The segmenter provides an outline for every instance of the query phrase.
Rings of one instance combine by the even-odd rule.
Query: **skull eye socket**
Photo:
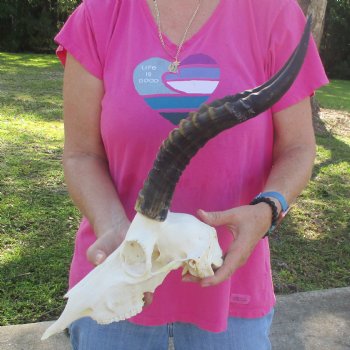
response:
[[[160,253],[159,249],[157,245],[155,245],[152,253],[152,262],[153,262],[157,261],[160,257]]]
[[[147,261],[146,254],[141,244],[135,241],[130,241],[125,244],[121,257],[122,257],[123,268],[125,272],[132,276],[137,277],[143,276],[147,271]]]

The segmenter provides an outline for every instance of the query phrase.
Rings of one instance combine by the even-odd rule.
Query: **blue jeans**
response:
[[[191,324],[178,322],[162,326],[142,326],[133,324],[127,321],[123,321],[106,325],[100,325],[89,318],[83,318],[74,322],[70,327],[70,332],[71,342],[74,350],[168,350],[169,337],[173,337],[175,350],[271,350],[271,345],[269,339],[269,332],[273,316],[273,310],[268,314],[262,318],[248,319],[230,317],[228,323],[228,327],[226,331],[221,333],[214,333],[203,330]]]

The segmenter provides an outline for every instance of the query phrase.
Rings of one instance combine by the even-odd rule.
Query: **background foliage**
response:
[[[32,52],[52,52],[55,46],[53,38],[68,16],[82,0],[0,0],[0,51],[21,52],[29,51]]]
[[[0,51],[19,52],[30,52],[47,53],[51,52],[56,48],[52,38],[59,30],[69,15],[82,0],[0,0]],[[328,4],[325,23],[324,36],[321,45],[321,54],[329,77],[335,79],[350,79],[350,0],[328,0]]]
[[[78,5],[82,0],[0,0],[0,51],[17,52],[26,52],[49,53],[55,49],[55,44],[53,38],[71,13]],[[321,45],[321,54],[329,77],[335,79],[350,79],[350,0],[328,0],[328,4],[325,23],[324,36]]]
[[[67,18],[82,0],[0,0],[0,51],[21,52],[36,52],[47,53],[51,52],[56,48],[52,38],[59,30]],[[329,77],[335,79],[350,79],[350,0],[328,0],[324,34],[321,46],[321,54]]]
[[[350,79],[350,0],[328,0],[328,2],[323,39],[321,45],[321,53],[328,75],[334,79]]]

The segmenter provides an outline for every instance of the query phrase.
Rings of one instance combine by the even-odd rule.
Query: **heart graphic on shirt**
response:
[[[157,111],[167,120],[176,125],[192,111],[197,110],[200,105],[209,99],[211,95],[216,89],[220,81],[220,69],[215,60],[208,56],[203,54],[192,55],[182,60],[177,73],[169,72],[168,68],[170,63],[169,61],[158,57],[151,58],[142,62],[135,68],[133,77],[134,85],[138,93],[151,108]]]

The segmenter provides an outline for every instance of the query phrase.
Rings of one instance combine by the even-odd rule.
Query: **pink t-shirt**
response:
[[[181,65],[178,74],[168,72],[169,58],[159,40],[156,24],[145,0],[85,0],[71,16],[55,40],[60,45],[57,54],[64,64],[67,50],[93,75],[104,82],[105,92],[102,103],[101,132],[109,163],[110,172],[121,200],[130,219],[135,215],[134,206],[139,191],[152,165],[161,142],[187,113],[198,108],[201,103],[252,88],[264,82],[284,64],[299,41],[304,27],[305,19],[295,0],[222,0],[209,20],[195,35],[185,42],[180,54]],[[312,42],[303,68],[292,88],[271,110],[245,123],[224,132],[209,142],[194,158],[184,172],[176,189],[170,211],[195,214],[198,207],[210,211],[218,211],[249,203],[263,188],[271,168],[273,140],[272,112],[277,112],[313,94],[314,90],[327,82],[326,77],[315,46]],[[170,273],[162,285],[157,288],[152,305],[131,320],[137,324],[156,325],[177,321],[193,323],[206,330],[217,332],[225,330],[228,316],[253,318],[265,315],[273,306],[275,301],[272,283],[268,239],[262,239],[246,264],[235,273],[231,280],[214,287],[202,288],[197,284],[181,282],[181,270]],[[70,288],[83,278],[93,267],[86,259],[86,251],[96,238],[87,220],[83,219],[78,231],[70,275]],[[233,236],[226,230],[220,227],[218,234],[221,247],[226,250]],[[165,37],[165,43],[175,53],[176,46]]]

